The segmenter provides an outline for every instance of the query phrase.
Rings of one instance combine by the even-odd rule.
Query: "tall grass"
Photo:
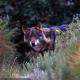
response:
[[[14,57],[11,55],[15,53],[12,49],[10,53],[10,49],[7,55],[6,53],[4,64],[8,63],[8,66],[6,67],[7,66],[3,66],[2,73],[2,75],[0,76],[5,77],[3,76],[8,77],[16,77],[17,73],[19,77],[20,76],[25,76],[29,75],[29,77],[32,72],[33,74],[34,76],[34,74],[33,70],[38,69],[43,71],[47,73],[48,80],[79,80],[80,74],[79,72],[77,77],[76,73],[77,75],[77,72],[73,71],[74,70],[70,68],[69,59],[70,61],[71,55],[73,55],[75,50],[77,50],[77,45],[80,40],[80,20],[77,19],[75,24],[75,22],[73,22],[68,26],[70,26],[69,30],[65,33],[63,33],[59,36],[57,37],[56,42],[56,48],[54,52],[53,53],[52,51],[50,56],[48,52],[45,52],[45,54],[43,58],[41,55],[37,57],[38,58],[34,60],[34,63],[29,62],[31,63],[29,63],[25,62],[27,63],[23,64],[23,68],[22,68],[18,65],[13,67],[12,65],[9,65],[9,58],[12,64],[13,63],[15,59],[13,60]],[[36,77],[35,75],[35,80],[37,80]],[[37,73],[36,74],[38,77]],[[12,59],[10,59],[11,57]]]

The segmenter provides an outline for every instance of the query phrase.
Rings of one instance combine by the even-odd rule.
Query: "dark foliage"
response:
[[[22,25],[25,25],[27,28],[27,26],[30,27],[35,26],[38,22],[39,21],[44,22],[42,23],[47,23],[51,25],[58,25],[69,23],[72,21],[73,15],[76,15],[74,14],[79,13],[80,15],[80,10],[79,6],[80,8],[79,0],[55,0],[57,1],[53,0],[5,0],[7,1],[3,0],[1,1],[2,3],[0,7],[1,10],[3,7],[4,11],[1,13],[0,14],[1,14],[5,13],[9,15],[9,26],[8,26],[10,29],[11,30],[16,27],[17,27],[16,33],[12,39],[11,37],[11,41],[18,44],[18,46],[16,47],[18,52],[22,54],[24,57],[24,50],[23,46],[24,46],[23,44],[19,44],[19,43],[23,41]]]

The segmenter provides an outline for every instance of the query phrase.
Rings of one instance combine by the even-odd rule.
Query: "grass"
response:
[[[80,56],[79,58],[80,54],[79,55],[80,51],[80,45],[78,43],[80,40],[80,34],[79,36],[80,32],[79,33],[80,25],[80,21],[78,20],[77,19],[77,23],[73,23],[73,21],[70,25],[69,24],[70,28],[67,32],[68,33],[64,33],[57,37],[56,46],[56,48],[54,52],[54,54],[52,51],[50,56],[47,52],[43,58],[41,55],[37,57],[38,58],[34,60],[34,63],[27,63],[27,61],[24,65],[23,63],[23,67],[22,69],[20,65],[13,66],[15,65],[9,65],[14,63],[14,56],[15,52],[13,48],[8,48],[7,54],[5,56],[4,63],[2,69],[1,74],[0,76],[3,77],[9,78],[19,76],[27,76],[28,73],[30,76],[31,72],[32,74],[34,69],[39,69],[43,71],[47,71],[46,72],[48,75],[49,80],[79,80],[80,78]],[[36,76],[35,79],[36,80]],[[37,73],[36,74],[37,76]]]

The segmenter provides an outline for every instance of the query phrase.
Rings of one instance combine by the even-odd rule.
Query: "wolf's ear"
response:
[[[23,26],[22,28],[22,32],[25,32],[25,30]]]
[[[28,28],[26,25],[22,25],[22,32],[26,31]]]

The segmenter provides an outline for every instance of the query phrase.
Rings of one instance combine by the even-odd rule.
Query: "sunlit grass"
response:
[[[15,58],[14,56],[15,52],[12,48],[8,48],[11,50],[8,50],[7,54],[5,56],[3,67],[1,72],[1,74],[2,72],[1,77],[10,77],[23,76],[27,76],[27,74],[30,74],[33,70],[38,68],[39,69],[47,72],[48,74],[49,80],[79,80],[80,76],[80,56],[79,58],[80,54],[79,55],[80,51],[79,47],[80,47],[78,43],[80,40],[79,41],[80,37],[80,34],[79,36],[80,32],[79,33],[80,25],[80,21],[78,20],[77,19],[77,23],[73,23],[73,22],[70,24],[70,28],[67,33],[63,33],[59,36],[57,38],[56,44],[56,48],[54,52],[53,53],[52,51],[50,56],[48,52],[45,52],[45,54],[43,58],[40,54],[37,58],[37,59],[34,60],[34,63],[30,62],[30,63],[25,62],[27,63],[23,64],[22,65],[23,68],[21,68],[21,65],[16,65],[15,67],[14,62]],[[78,30],[76,29],[78,28]],[[77,33],[76,31],[77,30]]]

